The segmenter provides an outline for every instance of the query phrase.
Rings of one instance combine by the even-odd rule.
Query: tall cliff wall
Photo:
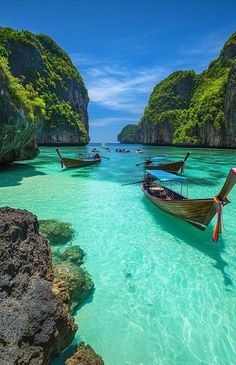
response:
[[[216,147],[227,147],[236,148],[236,33],[234,33],[225,44],[218,59],[212,62],[207,69],[198,75],[191,71],[177,71],[155,86],[143,115],[137,127],[136,136],[136,143],[160,145],[176,145]],[[126,138],[125,133],[122,138]]]
[[[30,157],[32,158],[36,156],[38,151],[35,142],[36,131],[44,112],[44,103],[31,88],[25,88],[12,76],[5,60],[0,57],[0,163],[6,163]]]
[[[38,121],[34,127],[38,143],[43,144],[74,144],[83,145],[89,143],[88,126],[88,119],[87,106],[89,101],[87,91],[80,75],[68,56],[52,39],[44,35],[36,35],[26,31],[16,31],[12,29],[0,27],[0,62],[7,64],[10,77],[14,78],[16,83],[21,87],[27,90],[31,90],[31,95],[27,96],[29,100],[34,96],[40,98],[44,106],[44,112],[41,118],[30,118]],[[16,121],[15,128],[11,129],[14,136],[13,141],[15,138],[24,139],[21,135],[16,136],[20,117],[25,126],[29,121],[24,113],[24,105],[16,104],[14,100],[7,102],[6,92],[3,90],[4,78],[3,73],[0,73],[0,107],[0,123],[3,135],[3,139],[9,137],[7,132],[9,120],[13,120],[10,125],[14,127],[13,119]],[[18,110],[17,118],[8,112],[10,108],[13,114],[14,104]],[[18,145],[13,143],[12,151],[18,150]],[[28,139],[32,146],[32,140],[36,138],[33,133],[31,140]],[[28,132],[32,131],[30,124],[29,126]],[[6,151],[0,151],[1,156]],[[10,152],[13,158],[14,153]]]

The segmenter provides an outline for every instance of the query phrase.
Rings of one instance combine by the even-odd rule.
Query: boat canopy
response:
[[[161,170],[146,170],[146,173],[150,174],[153,177],[163,182],[171,181],[184,182],[188,180],[185,177],[177,175]]]

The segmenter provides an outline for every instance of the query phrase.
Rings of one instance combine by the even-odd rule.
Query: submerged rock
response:
[[[79,266],[83,264],[84,260],[85,254],[83,250],[80,246],[71,246],[62,252],[55,252],[54,256],[55,262],[60,261],[69,261],[74,264],[79,265]]]
[[[63,222],[59,220],[51,219],[47,219],[49,220],[43,220],[39,221],[39,231],[41,235],[47,238],[52,245],[62,245],[67,243],[73,240],[74,236],[74,229],[73,229],[71,224],[66,222]]]
[[[104,365],[104,362],[101,357],[95,352],[91,346],[87,345],[85,345],[83,341],[78,345],[77,350],[77,352],[71,357],[67,360],[65,364],[68,365]]]
[[[72,317],[68,313],[61,297],[52,290],[53,275],[50,248],[46,239],[38,234],[38,219],[32,214],[26,211],[8,208],[0,208],[0,304],[1,308],[0,315],[0,365],[50,365],[53,357],[58,356],[62,350],[68,346],[72,340],[77,328]]]
[[[83,302],[94,289],[94,285],[90,276],[84,269],[79,266],[68,261],[58,262],[54,264],[55,288],[56,292],[61,293],[61,297],[64,298],[66,304],[68,304],[71,313],[77,306]]]

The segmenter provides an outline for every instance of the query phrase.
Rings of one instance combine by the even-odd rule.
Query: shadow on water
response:
[[[93,288],[90,292],[87,298],[80,304],[75,308],[72,314],[74,316],[76,316],[77,312],[85,305],[91,303],[93,301],[93,297],[95,292],[95,288]]]
[[[52,361],[52,365],[65,365],[65,361],[69,358],[75,354],[77,347],[77,345],[72,343],[72,344],[63,351],[60,355],[61,356],[56,358]]]
[[[56,358],[52,361],[52,365],[64,365],[66,360],[70,357],[76,352],[77,344],[79,344],[80,340],[77,336],[70,345],[70,346],[65,349],[60,355],[60,356]],[[76,308],[71,315],[75,317],[77,312],[78,311],[85,305],[92,302],[94,293],[95,291],[95,287],[90,293],[88,297],[79,305]]]
[[[216,244],[212,244],[212,238],[209,231],[204,233],[196,229],[189,224],[182,221],[177,218],[173,217],[157,208],[143,196],[143,203],[145,207],[153,216],[158,225],[161,225],[165,230],[169,232],[174,236],[176,241],[180,244],[184,243],[183,242],[196,249],[200,252],[214,260],[213,267],[214,267],[221,272],[225,286],[228,287],[234,285],[229,275],[225,271],[228,264],[221,256],[224,251],[224,242],[220,241]]]
[[[16,186],[20,185],[23,179],[29,177],[37,176],[42,175],[47,175],[43,172],[41,172],[36,169],[34,165],[26,164],[19,164],[21,163],[14,164],[13,162],[13,164],[6,166],[0,168],[0,188],[12,186]]]

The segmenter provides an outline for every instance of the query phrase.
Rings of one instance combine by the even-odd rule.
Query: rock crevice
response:
[[[35,216],[26,211],[9,208],[0,208],[0,254],[1,258],[0,265],[0,303],[1,307],[0,320],[0,364],[5,365],[50,365],[52,358],[59,355],[61,351],[69,345],[73,338],[77,328],[72,317],[69,313],[60,296],[53,292],[53,274],[50,248],[46,239],[38,234],[38,222]]]

